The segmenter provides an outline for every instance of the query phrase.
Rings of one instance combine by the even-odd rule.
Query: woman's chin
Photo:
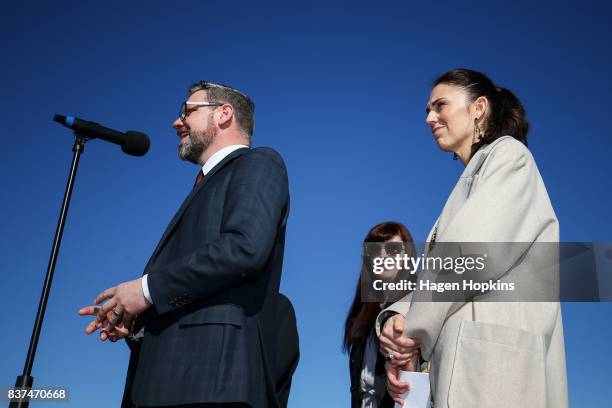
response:
[[[435,138],[435,141],[440,150],[444,151],[445,152],[454,152],[458,151],[460,145],[460,141],[450,137],[447,137],[447,135],[443,135],[445,136],[440,136]]]
[[[445,152],[450,152],[454,151],[451,145],[446,143],[441,139],[437,139],[436,142],[437,146],[438,144],[439,149]]]

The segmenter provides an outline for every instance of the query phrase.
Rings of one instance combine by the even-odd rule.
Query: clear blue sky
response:
[[[2,35],[1,162],[2,294],[0,298],[0,386],[10,386],[22,369],[71,157],[71,132],[50,120],[54,113],[74,114],[121,130],[138,129],[151,135],[152,149],[143,159],[126,156],[115,146],[98,141],[89,142],[82,159],[33,373],[36,385],[70,386],[73,408],[119,406],[128,356],[125,344],[102,343],[82,333],[87,321],[76,313],[103,289],[139,276],[162,231],[191,187],[197,168],[176,158],[177,137],[170,126],[191,82],[203,79],[231,84],[249,94],[256,103],[255,146],[273,146],[283,155],[289,168],[292,203],[282,287],[297,309],[302,355],[292,390],[290,407],[349,406],[348,358],[340,352],[342,327],[358,275],[361,239],[373,224],[392,219],[406,223],[416,240],[424,239],[461,171],[460,163],[438,150],[423,119],[431,82],[448,68],[465,67],[486,72],[500,85],[510,88],[524,101],[531,124],[530,144],[558,216],[564,241],[612,241],[610,217],[612,194],[610,187],[612,141],[610,127],[612,8],[609,2],[408,2],[404,1],[296,2],[189,1],[171,2],[7,2],[0,17]],[[563,304],[571,406],[603,406],[609,399],[612,334],[612,304]]]

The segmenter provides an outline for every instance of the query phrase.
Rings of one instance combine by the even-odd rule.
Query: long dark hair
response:
[[[354,299],[348,313],[345,324],[345,328],[343,342],[343,351],[349,352],[355,342],[367,336],[374,325],[375,320],[381,309],[379,302],[362,302],[361,298],[362,286],[364,285],[363,272],[357,282]],[[384,222],[373,227],[368,233],[364,239],[364,245],[368,242],[384,242],[389,240],[398,235],[406,246],[406,252],[409,256],[413,256],[416,252],[414,246],[412,237],[407,228],[402,224],[398,222]]]
[[[481,147],[505,135],[509,135],[527,145],[527,135],[529,127],[524,108],[519,99],[508,89],[497,86],[483,73],[467,69],[459,68],[447,72],[434,81],[433,87],[439,84],[453,85],[461,88],[467,93],[468,101],[471,103],[481,96],[486,97],[489,103],[489,112],[484,122],[482,139],[472,145],[471,157]]]

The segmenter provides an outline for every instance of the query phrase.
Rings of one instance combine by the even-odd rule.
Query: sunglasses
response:
[[[400,254],[405,250],[405,246],[403,242],[367,242],[364,244],[365,254],[367,256],[373,257],[388,256],[394,256]],[[383,248],[385,254],[383,256]]]

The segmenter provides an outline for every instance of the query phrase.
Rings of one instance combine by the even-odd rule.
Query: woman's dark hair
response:
[[[525,115],[525,109],[517,97],[508,89],[496,86],[485,74],[475,71],[461,68],[449,71],[438,78],[433,85],[444,84],[460,87],[467,93],[468,101],[473,102],[480,96],[486,97],[489,103],[488,113],[483,126],[483,137],[472,146],[472,155],[481,147],[505,135],[509,135],[527,145],[527,136],[529,125]]]
[[[345,323],[345,327],[343,343],[343,351],[348,352],[356,341],[368,335],[374,324],[376,318],[382,309],[378,302],[362,302],[361,297],[363,286],[368,284],[367,279],[363,279],[365,275],[362,267],[362,272],[357,283],[354,299],[351,306]],[[415,256],[416,251],[413,243],[413,239],[407,228],[402,224],[398,222],[384,222],[373,227],[368,233],[364,239],[364,244],[371,242],[385,242],[398,235],[406,246],[405,251],[408,256]],[[410,276],[416,278],[414,274]]]

